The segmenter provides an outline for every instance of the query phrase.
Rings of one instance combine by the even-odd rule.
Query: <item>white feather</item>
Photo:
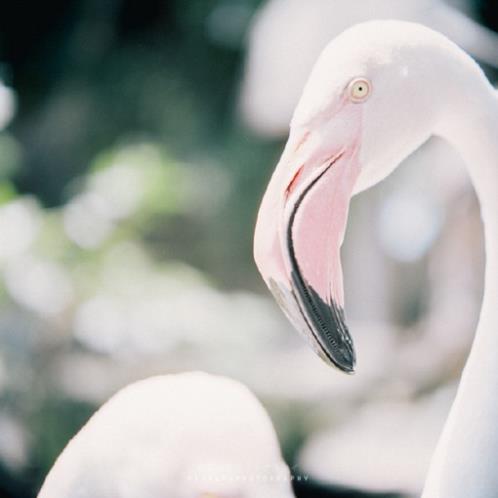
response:
[[[149,378],[126,387],[109,400],[89,421],[65,448],[47,477],[38,498],[200,498],[203,493],[211,493],[220,498],[291,498],[289,472],[281,456],[277,438],[269,418],[261,405],[248,389],[233,380],[201,373],[182,374]]]

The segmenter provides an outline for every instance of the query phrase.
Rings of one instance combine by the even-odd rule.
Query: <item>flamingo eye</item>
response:
[[[349,96],[352,102],[359,103],[365,101],[369,96],[371,92],[372,87],[370,81],[364,78],[355,78],[349,83],[348,88]]]

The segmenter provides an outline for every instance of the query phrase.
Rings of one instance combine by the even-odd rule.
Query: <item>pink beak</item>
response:
[[[287,316],[297,329],[304,334],[315,351],[327,362],[348,373],[353,373],[356,359],[353,344],[345,322],[342,274],[340,259],[340,249],[343,239],[352,189],[359,172],[358,147],[356,142],[344,147],[329,147],[323,139],[308,132],[299,134],[292,133],[264,196],[258,216],[255,234],[254,249],[256,263],[265,281]]]

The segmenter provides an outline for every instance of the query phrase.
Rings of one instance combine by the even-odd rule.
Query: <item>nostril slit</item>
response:
[[[302,171],[303,171],[304,165],[302,165],[296,172],[293,177],[286,189],[286,197],[287,197],[292,193],[296,186],[298,180],[301,175]]]

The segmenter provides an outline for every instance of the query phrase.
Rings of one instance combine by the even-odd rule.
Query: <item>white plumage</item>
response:
[[[278,441],[268,415],[253,394],[241,384],[226,378],[200,373],[154,377],[133,384],[120,391],[99,410],[70,442],[59,457],[46,480],[37,498],[200,498],[206,495],[221,498],[288,498],[292,496],[288,469],[281,457]]]
[[[268,0],[256,15],[250,34],[246,68],[242,84],[241,107],[244,120],[259,132],[268,135],[284,135],[287,131],[289,121],[310,71],[317,57],[328,41],[355,24],[376,19],[396,19],[421,23],[445,34],[473,56],[490,65],[498,67],[498,36],[442,0],[363,0],[356,2],[343,0]]]
[[[342,306],[342,276],[338,254],[344,233],[349,197],[382,181],[410,154],[433,136],[441,137],[454,147],[464,159],[479,200],[485,235],[486,266],[484,294],[478,328],[453,405],[429,468],[423,498],[496,498],[498,488],[498,432],[494,429],[498,418],[498,173],[497,160],[498,99],[494,89],[476,63],[464,52],[444,36],[418,24],[396,21],[371,21],[350,28],[332,41],[323,51],[312,71],[291,121],[289,139],[264,196],[255,231],[255,260],[265,280],[298,330],[303,331],[319,355],[349,373],[354,365],[354,356],[343,315],[335,311]],[[359,81],[365,90],[360,101],[351,91]],[[294,293],[295,299],[288,299],[285,291]]]

